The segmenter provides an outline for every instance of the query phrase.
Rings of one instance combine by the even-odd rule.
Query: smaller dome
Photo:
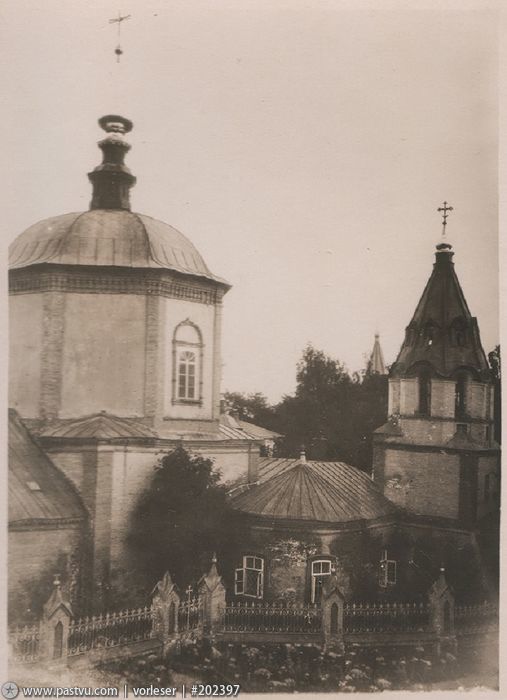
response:
[[[198,276],[229,286],[224,280],[213,275],[194,245],[181,233],[170,225],[147,216],[123,210],[93,209],[83,213],[70,213],[43,220],[31,226],[12,243],[9,249],[9,269],[18,269],[45,263],[57,264],[138,268],[153,268],[173,270],[183,274]]]
[[[376,485],[367,475],[356,468],[341,462],[303,462],[298,460],[278,459],[262,465],[262,475],[272,475],[260,483],[251,486],[231,499],[231,504],[234,509],[265,518],[336,523],[378,518],[394,512],[395,507],[379,490]]]

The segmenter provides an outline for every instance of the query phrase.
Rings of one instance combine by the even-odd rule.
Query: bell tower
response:
[[[406,331],[399,354],[389,373],[388,421],[374,433],[373,475],[388,498],[412,513],[425,517],[450,519],[468,527],[498,507],[499,489],[499,446],[493,441],[493,387],[488,364],[481,342],[477,321],[470,312],[454,268],[452,246],[444,240],[436,248],[436,258],[431,275]]]

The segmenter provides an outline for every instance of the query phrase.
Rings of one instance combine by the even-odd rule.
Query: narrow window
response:
[[[175,402],[196,402],[201,401],[202,381],[203,345],[201,332],[197,326],[187,319],[176,327],[173,339],[173,371],[172,375],[173,387],[172,395]]]
[[[326,579],[331,573],[331,560],[317,560],[312,562],[311,569],[311,603],[319,603],[322,596],[322,589]]]
[[[63,625],[61,621],[56,624],[54,631],[53,657],[54,658],[61,658],[63,654]]]
[[[250,555],[243,556],[243,566],[235,570],[235,591],[236,595],[243,595],[261,599],[263,596],[264,559],[261,557]]]
[[[196,356],[194,352],[187,351],[183,351],[179,353],[178,364],[178,399],[195,399],[196,395],[196,388],[195,384],[196,378]]]
[[[397,564],[396,560],[390,559],[388,557],[388,553],[386,549],[384,549],[381,555],[381,559],[379,563],[379,585],[384,588],[390,585],[395,585],[397,581]]]
[[[455,417],[459,418],[463,418],[466,413],[466,375],[460,374],[457,379],[455,387]]]
[[[419,413],[423,415],[430,415],[431,411],[431,378],[428,373],[424,373],[419,376]]]

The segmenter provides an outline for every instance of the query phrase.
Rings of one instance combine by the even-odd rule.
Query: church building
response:
[[[30,582],[60,570],[67,591],[89,596],[95,610],[106,609],[131,562],[126,540],[131,514],[160,457],[179,445],[213,459],[231,487],[228,501],[240,520],[242,537],[228,571],[221,572],[234,599],[318,601],[325,579],[334,571],[347,600],[405,600],[424,595],[443,564],[458,598],[485,595],[492,588],[483,566],[477,534],[484,519],[499,509],[499,448],[492,435],[494,397],[491,378],[476,319],[471,315],[455,272],[451,245],[439,243],[432,273],[406,332],[398,358],[389,371],[389,406],[386,423],[375,432],[372,476],[345,463],[275,458],[271,453],[277,435],[220,412],[222,303],[231,285],[211,272],[191,241],[170,225],[130,210],[130,191],[136,180],[124,162],[132,122],[114,114],[98,120],[106,135],[99,143],[104,159],[89,175],[93,191],[89,211],[64,214],[36,223],[18,237],[9,250],[10,369],[9,374],[11,503],[9,584],[12,595],[25,589],[27,599],[16,604],[29,608]],[[382,375],[388,373],[377,334],[368,371]]]
[[[245,532],[243,545],[236,557],[233,588],[238,599],[287,600],[316,603],[325,580],[334,570],[341,590],[347,600],[405,600],[424,597],[442,565],[459,601],[473,602],[498,593],[495,566],[488,567],[480,542],[482,523],[499,512],[500,451],[493,438],[493,387],[489,368],[481,343],[477,321],[470,313],[454,269],[452,246],[442,242],[437,248],[433,271],[408,327],[397,359],[389,373],[389,401],[387,422],[374,433],[373,477],[352,466],[337,462],[307,461],[303,453],[299,459],[264,459],[260,462],[258,483],[238,485],[230,494],[232,507],[242,515]],[[381,374],[386,371],[377,334],[368,370]]]
[[[132,509],[160,456],[181,443],[188,449],[214,459],[225,481],[256,474],[262,439],[226,424],[220,414],[221,336],[222,302],[231,285],[211,272],[191,241],[170,225],[130,210],[130,190],[137,181],[123,161],[130,147],[124,136],[133,129],[130,120],[112,114],[98,120],[106,135],[99,143],[104,161],[88,174],[93,190],[89,211],[63,214],[34,224],[14,241],[9,250],[10,338],[9,405],[80,496],[89,514],[92,548],[88,577],[93,584],[93,597],[97,604],[107,601],[107,594],[125,565],[125,534]]]

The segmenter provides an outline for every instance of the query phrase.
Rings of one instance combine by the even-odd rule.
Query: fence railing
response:
[[[480,631],[489,626],[498,624],[498,607],[495,603],[485,602],[480,604],[460,606],[455,606],[454,614],[456,634],[471,634],[477,631]]]
[[[11,648],[11,653],[15,661],[26,663],[31,663],[37,660],[39,655],[39,646],[40,642],[39,629],[39,624],[35,625],[28,625],[12,627],[9,631],[9,641]]]
[[[120,611],[120,612],[84,618],[71,623],[69,627],[68,650],[68,655],[76,655],[95,649],[109,647],[126,644],[148,639],[152,636],[153,619],[151,606],[136,609]]]
[[[322,609],[317,605],[261,603],[247,602],[227,605],[221,609],[222,617],[222,630],[229,631],[275,632],[320,634],[322,627]]]
[[[423,631],[429,626],[430,618],[428,605],[421,603],[355,603],[344,605],[344,629],[345,633],[378,632],[402,632]]]
[[[203,609],[201,597],[194,597],[179,604],[178,611],[178,628],[179,632],[197,630],[202,624],[202,613]]]

